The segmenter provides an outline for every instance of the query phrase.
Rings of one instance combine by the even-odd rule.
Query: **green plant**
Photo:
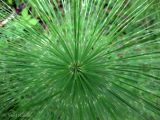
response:
[[[6,47],[0,47],[0,75],[2,79],[0,79],[0,113],[3,119],[11,118],[15,119],[19,118],[22,119],[45,120],[45,119],[52,120],[137,120],[142,119],[146,120],[151,119],[156,120],[160,119],[160,70],[160,53],[159,49],[160,45],[160,33],[159,14],[160,10],[155,4],[153,0],[109,0],[108,2],[104,0],[62,0],[57,2],[56,0],[29,0],[27,4],[33,7],[35,12],[44,22],[47,26],[46,30],[39,24],[34,25],[18,16],[9,24],[0,29],[1,36],[0,40],[5,41]],[[13,115],[5,117],[8,111]],[[11,26],[13,26],[17,29],[11,31]],[[3,18],[5,14],[0,14]],[[16,25],[11,23],[16,22]]]

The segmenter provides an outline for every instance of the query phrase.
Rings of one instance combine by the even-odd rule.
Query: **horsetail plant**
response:
[[[19,15],[3,1],[1,0],[0,19],[5,21],[11,15],[15,15],[2,27],[0,27],[0,118],[3,120],[15,120],[19,119],[40,120],[160,120],[160,24],[159,19],[160,11],[158,1],[152,0],[62,0],[29,0],[25,3],[27,8]],[[45,25],[45,28],[38,22],[37,15]],[[32,7],[33,11],[28,13],[29,7]]]

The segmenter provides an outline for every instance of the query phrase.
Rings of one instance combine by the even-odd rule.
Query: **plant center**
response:
[[[81,71],[81,68],[79,64],[77,63],[73,63],[75,64],[71,64],[70,69],[70,70],[73,74],[78,73]]]

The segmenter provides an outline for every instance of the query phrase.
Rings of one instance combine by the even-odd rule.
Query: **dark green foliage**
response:
[[[0,113],[1,119],[10,119],[57,120],[160,120],[160,40],[160,24],[159,20],[160,10],[158,4],[159,1],[149,0],[109,0],[108,2],[103,0],[63,0],[59,1],[53,0],[29,0],[26,4],[27,6],[20,15],[15,15],[14,19],[9,21],[5,26],[0,28],[1,37],[0,38]],[[4,19],[13,12],[4,4],[4,9],[0,11],[0,18]],[[30,6],[32,6],[34,13],[28,14],[27,11]],[[44,27],[36,20],[37,15],[43,23]]]

